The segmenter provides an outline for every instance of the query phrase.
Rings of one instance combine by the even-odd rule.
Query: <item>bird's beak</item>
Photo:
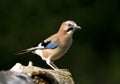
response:
[[[81,27],[79,26],[74,27],[77,29],[81,29]]]

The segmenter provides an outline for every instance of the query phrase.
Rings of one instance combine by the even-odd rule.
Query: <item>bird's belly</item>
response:
[[[69,49],[71,45],[71,42],[67,42],[69,43],[66,43],[66,45],[56,48],[56,50],[55,51],[57,52],[55,52],[53,51],[54,54],[51,58],[51,60],[56,60],[63,56]]]
[[[47,52],[43,54],[43,55],[45,59],[56,60],[63,56],[68,50],[69,49],[61,49],[58,48],[54,49],[49,49],[51,50],[48,49],[42,52]]]

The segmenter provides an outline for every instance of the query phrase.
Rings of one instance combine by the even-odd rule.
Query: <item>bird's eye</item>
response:
[[[73,26],[71,25],[73,24],[68,24],[69,27]]]

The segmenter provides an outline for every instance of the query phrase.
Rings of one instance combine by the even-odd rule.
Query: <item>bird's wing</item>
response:
[[[55,35],[57,34],[53,35],[40,43],[38,46],[38,48],[47,49],[53,49],[58,47],[59,45],[59,39],[57,35]]]
[[[38,49],[42,50],[45,49],[54,49],[58,47],[59,46],[60,46],[59,36],[58,38],[57,34],[55,34],[51,36],[45,40],[40,43],[39,44],[37,47],[34,47],[27,49],[22,50],[17,52],[17,55],[25,54],[26,53],[34,51]]]

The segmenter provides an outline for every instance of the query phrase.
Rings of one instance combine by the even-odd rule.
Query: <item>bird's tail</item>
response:
[[[17,52],[16,55],[20,55],[25,54],[29,52],[35,51],[35,50],[39,48],[37,47],[33,47],[31,48],[22,50]]]

